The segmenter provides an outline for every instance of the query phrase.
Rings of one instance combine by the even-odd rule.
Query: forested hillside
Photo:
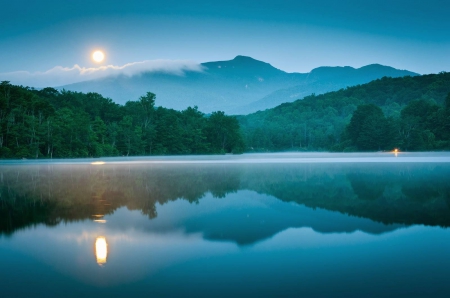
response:
[[[82,93],[46,88],[38,90],[12,85],[7,82],[0,83],[0,158],[50,158],[177,154],[200,154],[298,150],[357,151],[391,150],[397,148],[410,151],[429,150],[450,150],[450,72],[432,75],[397,78],[384,78],[365,84],[317,96],[312,95],[291,103],[284,104],[272,109],[237,118],[226,115],[222,112],[214,112],[208,116],[191,107],[180,111],[155,106],[155,94],[149,92],[135,101],[129,101],[122,106],[97,93]]]
[[[248,151],[318,150],[359,151],[391,150],[396,147],[405,150],[435,150],[450,149],[450,73],[443,73],[437,74],[398,78],[382,78],[369,83],[317,96],[311,95],[291,103],[283,104],[275,108],[239,117]]]
[[[236,118],[227,116],[222,112],[214,112],[208,117],[198,111],[196,107],[178,111],[155,106],[155,94],[149,92],[135,101],[129,101],[124,105],[117,104],[97,93],[82,93],[56,90],[52,88],[38,90],[12,85],[5,81],[0,84],[0,158],[56,158],[141,155],[160,154],[197,154],[241,152],[244,147]]]

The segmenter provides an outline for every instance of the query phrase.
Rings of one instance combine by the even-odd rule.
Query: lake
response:
[[[39,161],[20,160],[0,162],[0,297],[132,297],[137,296],[166,297],[449,297],[450,286],[450,153],[356,153],[350,154],[310,153],[256,154],[209,156],[148,157]]]

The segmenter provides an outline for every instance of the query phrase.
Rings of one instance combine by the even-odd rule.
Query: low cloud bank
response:
[[[160,72],[179,76],[183,76],[188,71],[200,72],[204,70],[201,64],[192,61],[174,60],[145,60],[147,61],[129,63],[122,66],[118,66],[110,65],[93,68],[80,67],[79,65],[75,65],[71,68],[67,67],[57,66],[44,72],[36,72],[20,71],[5,73],[0,73],[0,81],[9,81],[13,84],[33,87],[37,88],[48,87],[55,87],[74,83],[84,81],[119,75],[133,76],[149,72],[155,73]]]

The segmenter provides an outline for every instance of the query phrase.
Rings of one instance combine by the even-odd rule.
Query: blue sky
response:
[[[73,1],[41,0],[20,0],[10,1],[0,0],[0,73],[19,71],[45,71],[56,66],[71,67],[76,64],[85,67],[97,67],[90,59],[91,52],[96,49],[104,50],[107,58],[105,64],[119,65],[147,60],[163,59],[202,62],[231,59],[237,55],[246,55],[270,63],[276,67],[289,72],[307,72],[318,66],[348,66],[358,67],[373,63],[378,63],[421,73],[433,73],[450,70],[450,1],[436,0],[420,1],[408,0],[367,0],[263,1],[230,0],[221,2],[200,0],[194,1],[169,0],[163,1],[110,0],[106,1],[81,0]]]

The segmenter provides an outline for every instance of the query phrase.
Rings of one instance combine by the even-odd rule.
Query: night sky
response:
[[[87,0],[67,1],[47,0],[33,1],[18,0],[10,1],[0,0],[0,79],[5,79],[6,73],[19,71],[44,72],[57,66],[72,67],[76,64],[82,67],[99,67],[90,60],[91,52],[100,48],[107,55],[103,65],[123,65],[127,63],[161,59],[200,62],[232,59],[237,55],[245,55],[270,63],[276,67],[289,72],[307,72],[318,66],[349,66],[360,67],[374,62],[420,73],[434,73],[450,70],[450,0],[381,0],[373,1],[349,0],[263,1],[228,0],[222,2],[198,0],[194,1],[170,0],[166,1],[106,0],[97,1]]]

